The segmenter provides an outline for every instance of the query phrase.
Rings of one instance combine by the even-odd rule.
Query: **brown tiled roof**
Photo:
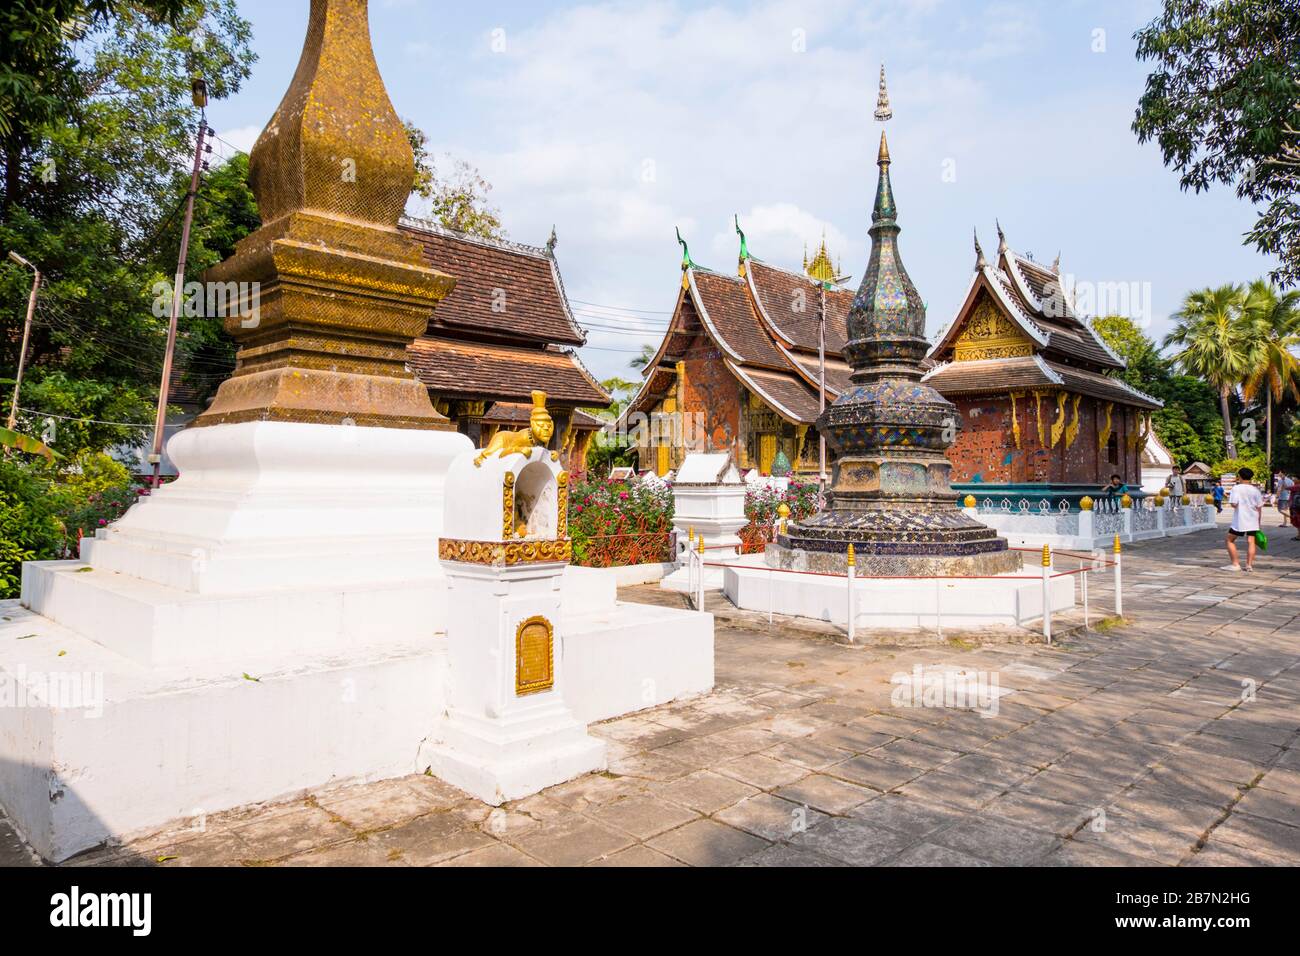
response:
[[[482,420],[486,424],[512,425],[528,423],[533,406],[527,403],[509,403],[497,402],[488,409]],[[597,430],[605,426],[605,422],[591,414],[580,409],[572,409],[570,422],[578,430]]]
[[[747,265],[758,300],[765,314],[780,335],[799,349],[816,351],[819,345],[818,336],[819,285],[809,277],[779,269],[757,260],[749,259]],[[854,296],[850,289],[834,288],[826,293],[827,305],[826,344],[827,354],[841,355],[847,338],[847,318]],[[801,300],[805,308],[798,309]]]
[[[675,385],[676,373],[674,369],[656,368],[647,375],[639,390],[628,403],[623,412],[623,417],[632,412],[646,412]]]
[[[440,395],[473,396],[509,401],[529,401],[533,390],[545,390],[550,400],[564,404],[603,405],[609,403],[609,397],[586,371],[573,353],[562,349],[488,344],[422,336],[407,349],[408,364],[430,390]]]
[[[715,333],[719,345],[736,359],[748,365],[756,365],[774,369],[785,369],[789,367],[754,310],[743,280],[737,277],[726,276],[700,269],[693,269],[688,273],[706,314],[702,317]]]
[[[432,333],[441,328],[503,334],[511,339],[571,345],[584,345],[585,337],[574,320],[564,293],[555,259],[543,249],[509,242],[468,236],[431,223],[404,219],[399,228],[421,243],[426,263],[458,280],[452,293],[438,305],[428,328]]]
[[[841,362],[831,362],[829,354],[826,369],[826,385],[828,393],[832,398],[851,388],[851,369]],[[819,364],[816,355],[797,354],[792,356],[804,373],[816,394],[820,377]]]
[[[1049,363],[1055,372],[1064,379],[1066,388],[1070,391],[1092,396],[1105,401],[1112,401],[1148,410],[1153,410],[1163,407],[1163,403],[1156,399],[1138,391],[1119,379],[1097,373],[1055,363]]]
[[[777,412],[792,422],[807,425],[814,424],[819,414],[819,399],[817,394],[809,388],[803,380],[789,373],[742,367],[728,360],[727,365],[743,384],[755,392]]]
[[[1111,354],[1087,325],[1087,319],[1077,316],[1066,301],[1056,273],[1007,250],[1002,257],[1003,268],[1008,277],[1007,288],[1025,308],[1036,324],[1050,335],[1045,349],[1049,354],[1054,352],[1104,368],[1124,368],[1124,363]],[[1012,271],[1039,303],[1028,300],[1012,278]],[[1045,300],[1056,304],[1047,310],[1040,306]]]
[[[1061,387],[1062,383],[1049,372],[1044,363],[1030,356],[1019,358],[953,362],[938,365],[924,375],[923,381],[936,389],[946,397],[961,394],[994,394],[1008,390],[1032,387]]]
[[[947,397],[965,394],[996,395],[1010,390],[1026,388],[1055,388],[1149,410],[1161,407],[1160,402],[1134,389],[1121,380],[1101,374],[1046,361],[1040,355],[1022,358],[953,362],[937,366],[924,376],[923,381]]]

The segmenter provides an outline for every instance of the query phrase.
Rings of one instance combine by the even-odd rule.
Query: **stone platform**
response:
[[[1042,581],[1037,575],[1022,571],[980,578],[880,578],[862,577],[855,579],[855,627],[860,633],[903,628],[943,628],[1022,627],[1042,617]],[[806,618],[848,626],[848,587],[846,577],[829,574],[794,574],[750,561],[725,567],[723,592],[738,608]],[[1065,613],[1075,607],[1075,580],[1072,575],[1053,578],[1050,585],[1053,614]]]
[[[1018,573],[1023,567],[1022,552],[1005,549],[967,555],[918,554],[884,554],[856,550],[855,557],[857,571],[861,575],[933,577],[982,577]],[[790,538],[780,535],[777,543],[769,544],[765,552],[767,566],[783,570],[842,575],[847,574],[847,552],[835,550],[826,551],[787,547],[782,544]]]

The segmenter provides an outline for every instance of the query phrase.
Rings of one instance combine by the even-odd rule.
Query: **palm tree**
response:
[[[648,344],[643,344],[641,352],[630,360],[629,365],[632,369],[641,369],[646,367],[654,358],[658,350],[654,345]]]
[[[1208,288],[1188,293],[1179,311],[1173,317],[1177,324],[1164,340],[1164,346],[1178,346],[1180,350],[1172,358],[1184,374],[1202,379],[1218,391],[1224,430],[1224,443],[1228,459],[1237,458],[1237,450],[1230,417],[1229,396],[1245,379],[1253,366],[1251,342],[1243,317],[1244,292],[1241,286],[1229,284],[1213,289]]]
[[[1247,291],[1244,306],[1244,315],[1254,342],[1251,349],[1254,359],[1254,365],[1248,372],[1242,387],[1243,399],[1253,401],[1263,386],[1266,396],[1266,455],[1270,471],[1272,466],[1272,406],[1281,400],[1287,390],[1300,401],[1300,361],[1293,350],[1300,349],[1300,291],[1292,290],[1281,295],[1265,280],[1255,280]]]

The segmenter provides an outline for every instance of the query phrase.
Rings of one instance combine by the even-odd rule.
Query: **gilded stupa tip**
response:
[[[888,165],[890,162],[890,157],[886,135],[882,130],[881,140],[879,148],[877,165]]]
[[[885,69],[883,63],[880,68],[879,87],[877,105],[874,115],[877,121],[884,122],[892,118],[893,114],[886,86]]]

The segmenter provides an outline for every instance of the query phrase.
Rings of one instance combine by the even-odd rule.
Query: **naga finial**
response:
[[[976,255],[976,270],[984,268],[987,264],[978,236],[977,228],[974,232],[974,247]]]

